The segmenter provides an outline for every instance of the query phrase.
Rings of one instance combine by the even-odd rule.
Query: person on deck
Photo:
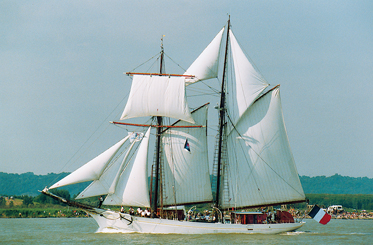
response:
[[[146,217],[150,218],[151,213],[148,208],[145,210],[145,213]]]
[[[99,203],[98,208],[100,208],[104,200],[102,196],[100,196],[99,199]]]

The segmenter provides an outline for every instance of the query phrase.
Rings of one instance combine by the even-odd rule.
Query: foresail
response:
[[[224,31],[224,27],[216,36],[200,55],[192,64],[187,70],[184,74],[187,75],[194,75],[195,77],[190,79],[186,79],[186,84],[188,85],[194,83],[198,81],[214,78],[218,76],[219,59],[220,53],[221,44],[222,36]]]
[[[127,161],[132,149],[136,143],[134,140],[128,148],[121,162],[118,158],[117,161],[112,162],[105,170],[103,174],[96,180],[95,180],[75,198],[77,199],[86,198],[94,196],[104,195],[109,194],[113,185],[116,185],[117,181],[117,177],[118,173],[122,171],[122,167]],[[135,132],[128,136],[131,138],[131,136],[135,134]]]
[[[122,120],[130,118],[150,116],[163,116],[178,119],[192,123],[195,123],[191,116],[185,96],[185,77],[152,76],[134,75],[133,78],[130,94],[126,106],[120,119]]]
[[[200,128],[175,128],[169,129],[164,133],[162,138],[163,152],[163,163],[162,167],[164,175],[164,179],[162,179],[162,184],[163,205],[167,206],[191,203],[199,203],[212,201],[212,195],[209,171],[207,148],[207,127]],[[207,120],[207,114],[208,104],[192,112],[193,117],[197,124],[206,126]],[[174,126],[189,126],[190,124],[186,122],[179,121]]]
[[[269,85],[264,79],[261,74],[257,72],[249,61],[239,45],[235,37],[230,30],[229,35],[231,45],[231,49],[234,65],[234,78],[233,84],[229,84],[227,89],[228,91],[227,100],[228,106],[228,114],[235,125],[238,121],[255,100],[259,97],[262,91]]]
[[[107,196],[103,203],[105,205],[121,205],[141,207],[150,207],[149,190],[148,185],[147,162],[148,146],[149,142],[150,130],[150,126],[142,140],[137,152],[134,160],[129,161],[129,162],[125,167],[120,177],[115,189],[115,192]]]
[[[223,168],[223,176],[229,184],[229,188],[223,188],[220,195],[221,199],[221,204],[223,208],[236,207],[247,207],[262,206],[274,204],[296,202],[305,200],[305,196],[299,179],[298,174],[290,147],[283,119],[279,89],[278,86],[256,101],[242,116],[242,118],[228,136],[227,140],[228,152],[228,162]]]
[[[99,179],[105,169],[112,158],[129,137],[129,135],[123,139],[95,158],[84,165],[53,185],[49,188],[51,189],[73,184],[90,181]]]

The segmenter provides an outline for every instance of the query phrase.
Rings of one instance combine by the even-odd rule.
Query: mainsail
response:
[[[222,189],[221,198],[221,204],[222,208],[236,207],[249,207],[288,203],[305,200],[305,196],[300,182],[295,164],[288,140],[282,113],[279,87],[276,87],[261,97],[243,114],[242,118],[227,137],[228,161],[224,168],[224,172],[223,176],[229,184],[229,188]]]

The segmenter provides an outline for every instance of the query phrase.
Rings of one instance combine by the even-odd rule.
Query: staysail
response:
[[[68,185],[84,182],[96,180],[100,178],[107,166],[110,161],[120,148],[130,136],[128,136],[123,139],[98,156],[87,163],[67,176],[50,187],[50,189],[56,188]]]
[[[280,96],[279,87],[276,87],[261,97],[243,114],[241,119],[227,137],[228,159],[228,163],[223,168],[223,177],[229,184],[229,188],[221,188],[220,201],[222,208],[237,207],[251,207],[294,202],[305,200],[305,196],[301,185],[289,143],[283,118]]]
[[[150,132],[150,126],[142,140],[137,152],[135,159],[129,162],[122,172],[118,182],[115,188],[114,193],[110,193],[106,198],[103,203],[105,205],[121,205],[141,207],[150,207],[150,201],[149,196],[147,162],[148,148]]]
[[[154,76],[134,75],[133,78],[130,94],[127,103],[120,120],[138,117],[153,116],[160,116],[169,117],[186,121],[190,123],[195,123],[191,116],[187,102],[185,98],[185,81],[184,77]]]
[[[133,141],[128,148],[124,156],[122,162],[117,159],[118,160],[113,162],[109,165],[108,166],[103,173],[98,179],[93,181],[89,186],[80,193],[79,194],[76,198],[77,199],[85,198],[94,196],[103,195],[109,194],[111,191],[111,186],[116,185],[118,177],[117,177],[120,172],[121,172],[122,168],[122,167],[129,160],[127,160],[136,142],[137,141]],[[132,135],[134,134],[136,133],[132,133]]]
[[[164,173],[163,186],[163,206],[208,202],[212,202],[212,195],[209,171],[207,148],[207,115],[208,103],[193,112],[192,115],[197,125],[204,125],[204,127],[198,128],[174,128],[166,130],[162,137],[163,151],[163,169]],[[173,126],[189,126],[192,124],[178,120]]]

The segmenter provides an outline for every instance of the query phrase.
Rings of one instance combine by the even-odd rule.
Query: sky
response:
[[[266,1],[198,0],[178,1],[90,1],[86,0],[74,1],[24,1],[0,0],[0,172],[17,173],[33,172],[39,174],[74,170],[118,141],[128,132],[107,122],[118,119],[126,103],[131,81],[123,72],[130,71],[158,53],[160,49],[160,39],[164,35],[165,53],[186,70],[225,24],[230,13],[232,28],[242,47],[268,82],[273,85],[281,84],[281,96],[284,116],[290,143],[299,174],[309,176],[331,175],[338,174],[345,176],[373,178],[373,68],[373,2],[360,0],[340,1]]]

